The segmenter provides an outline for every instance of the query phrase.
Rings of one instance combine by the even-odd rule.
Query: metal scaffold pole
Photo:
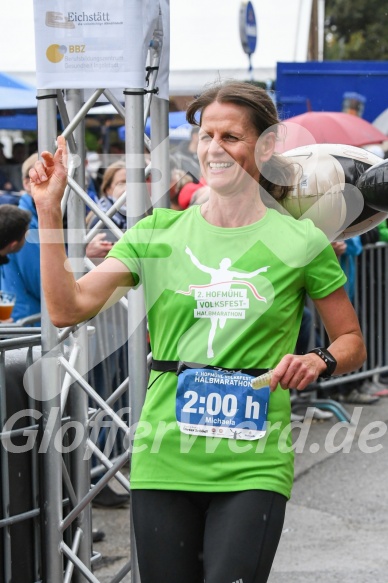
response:
[[[151,133],[152,137],[151,144],[151,159],[152,169],[151,173],[152,187],[152,201],[155,208],[159,207],[170,208],[170,174],[171,176],[169,149],[169,101],[155,97],[151,101]]]
[[[143,124],[138,122],[144,118],[144,90],[139,88],[125,90],[126,152],[127,189],[127,228],[133,226],[145,213],[147,206],[147,194],[145,182],[144,163],[144,131]],[[128,299],[128,361],[129,383],[130,423],[132,427],[139,419],[142,406],[144,401],[148,377],[147,360],[146,317],[142,289],[130,291]],[[133,525],[131,517],[131,583],[140,583],[140,576],[138,570]],[[141,321],[137,326],[133,323]],[[139,314],[144,315],[139,319]]]
[[[151,117],[151,162],[152,168],[151,175],[152,203],[154,208],[162,207],[165,208],[170,208],[170,179],[171,175],[170,160],[169,133],[169,101],[154,95],[151,100],[151,105],[150,109]],[[163,19],[160,12],[157,26],[154,32],[150,47],[151,64],[157,65],[157,71],[159,68],[161,55],[163,44]],[[157,95],[158,88],[153,89]]]
[[[60,548],[62,537],[59,526],[62,518],[62,456],[53,438],[61,432],[60,376],[59,353],[57,331],[51,323],[47,311],[42,291],[41,296],[42,343],[42,356],[41,365],[42,369],[41,384],[42,412],[41,439],[39,452],[42,470],[41,477],[41,505],[43,564],[43,583],[61,582],[63,575],[63,558]],[[38,90],[38,146],[39,152],[47,150],[54,153],[57,127],[56,93],[52,90]],[[47,234],[40,232],[41,245]]]
[[[76,498],[78,502],[87,495],[90,488],[90,463],[85,454],[87,448],[88,406],[88,396],[77,384],[73,384],[69,393],[68,412],[73,423],[84,428],[83,436],[78,445],[71,453],[70,459],[72,482]],[[84,274],[80,269],[85,252],[83,240],[85,235],[85,203],[74,191],[70,191],[67,207],[67,230],[68,252],[70,260],[73,264],[73,269],[76,279]],[[77,556],[89,570],[91,565],[92,544],[91,535],[91,508],[89,503],[77,517],[74,526],[80,528],[82,533]],[[73,135],[76,148],[75,155],[70,157],[74,167],[74,179],[81,188],[85,189],[85,122],[84,117],[73,131]],[[73,336],[73,350],[77,350],[77,356],[75,368],[84,371],[88,369],[88,346],[87,325],[82,325]],[[71,121],[80,110],[83,104],[83,90],[66,90],[67,112]],[[86,581],[85,577],[76,568],[73,579],[75,583],[81,583]]]

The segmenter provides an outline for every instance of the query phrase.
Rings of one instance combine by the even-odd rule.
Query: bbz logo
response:
[[[69,52],[72,53],[85,53],[85,45],[69,45]]]

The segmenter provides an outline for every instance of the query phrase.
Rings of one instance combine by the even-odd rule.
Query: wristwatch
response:
[[[320,378],[330,378],[333,374],[337,365],[337,361],[330,352],[326,349],[322,347],[318,347],[309,351],[309,353],[314,353],[318,355],[325,363],[327,367],[326,370],[319,375]]]

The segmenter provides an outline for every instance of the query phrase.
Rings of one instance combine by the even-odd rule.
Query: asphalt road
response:
[[[288,504],[283,534],[268,583],[388,583],[388,398],[384,397],[377,404],[361,407],[347,405],[347,409],[356,422],[353,426],[339,423],[336,418],[324,421],[305,421],[303,433],[297,427],[294,431],[294,442],[299,439],[300,452],[296,453],[295,468],[295,482],[292,498]],[[129,509],[107,510],[93,509],[94,527],[102,528],[107,535],[103,542],[95,544],[94,549],[102,555],[96,563],[94,573],[101,583],[109,583],[130,557],[129,540]],[[129,573],[122,581],[130,583]]]
[[[303,452],[296,455],[296,477],[292,497],[288,505],[283,534],[268,583],[302,583],[306,582],[323,583],[388,583],[388,577],[388,398],[383,398],[376,404],[362,407],[346,406],[349,412],[360,416],[353,437],[347,425],[340,427],[336,419],[323,422],[312,423]],[[337,452],[332,451],[342,443],[343,447]],[[374,439],[365,440],[366,435],[371,437],[376,431]],[[338,433],[332,440],[332,432]]]

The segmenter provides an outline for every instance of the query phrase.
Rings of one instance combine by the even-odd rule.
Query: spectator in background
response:
[[[333,242],[332,245],[335,252],[339,260],[341,266],[347,277],[347,281],[345,285],[345,289],[352,303],[354,303],[355,285],[355,257],[361,254],[362,250],[362,245],[360,236],[356,236],[343,241]]]
[[[388,242],[388,225],[387,220],[383,220],[377,227],[378,231],[378,241],[384,242]]]
[[[124,143],[119,141],[114,141],[116,142],[112,142],[109,146],[109,153],[112,154],[117,154],[121,156],[125,153],[125,145]]]
[[[3,287],[2,274],[4,268],[10,261],[8,255],[17,254],[22,248],[25,243],[25,237],[30,221],[31,217],[30,213],[21,209],[14,205],[4,204],[0,206],[0,275],[2,291],[8,292],[13,290],[8,290],[6,286]],[[6,321],[14,321],[14,315],[11,319]]]
[[[12,191],[16,190],[9,177],[5,168],[0,170],[0,190],[8,191]],[[4,149],[4,144],[0,141],[0,166],[6,166],[11,163],[10,159],[5,156]],[[0,204],[13,204],[16,203],[12,200],[0,199]]]
[[[207,185],[202,177],[198,183],[193,182],[189,182],[182,187],[178,195],[178,202],[180,206],[183,210],[187,209],[190,206],[192,198],[197,191]]]
[[[185,185],[192,182],[191,176],[181,169],[176,168],[172,166],[170,178],[170,208],[174,210],[183,210],[179,203],[178,198],[181,191]]]
[[[9,162],[11,164],[23,164],[26,159],[28,151],[26,144],[22,142],[16,142],[13,144],[12,153],[12,157]]]
[[[1,169],[0,172],[0,191],[4,191],[8,192],[16,190],[12,183],[9,179],[7,175]],[[0,204],[13,204],[15,203],[11,200],[5,200],[1,201],[0,200]]]
[[[14,205],[5,204],[0,206],[0,266],[9,263],[8,255],[18,252],[23,246],[25,242],[25,237],[30,221],[31,217],[30,213],[24,210],[20,209]],[[10,291],[5,289],[2,291]]]
[[[100,155],[96,152],[88,152],[85,161],[85,180],[87,193],[94,202],[98,202],[98,192],[100,188],[100,183],[98,183],[98,173],[102,163],[100,157]]]
[[[103,175],[100,192],[100,196],[97,202],[98,205],[101,210],[106,213],[120,196],[125,192],[126,184],[126,168],[124,160],[120,160],[107,167]],[[124,204],[111,218],[121,230],[126,229],[126,208]],[[100,220],[92,213],[86,218],[87,226],[92,227]]]
[[[36,139],[27,144],[27,149],[28,157],[37,151],[38,151],[38,143]]]
[[[190,141],[183,141],[172,151],[172,155],[174,158],[176,168],[181,169],[190,174],[194,183],[199,182],[201,175],[197,152],[198,142],[199,128],[194,126],[192,129]]]
[[[38,230],[38,218],[34,202],[31,195],[29,171],[38,159],[38,154],[34,153],[22,164],[22,178],[24,193],[21,197],[18,205],[20,209],[27,211],[31,216],[30,228],[29,235],[26,242],[19,252],[11,255],[9,262],[3,266],[1,280],[1,288],[6,291],[16,293],[16,302],[13,312],[13,319],[17,321],[33,315],[39,314],[41,310],[40,297],[40,250]]]

